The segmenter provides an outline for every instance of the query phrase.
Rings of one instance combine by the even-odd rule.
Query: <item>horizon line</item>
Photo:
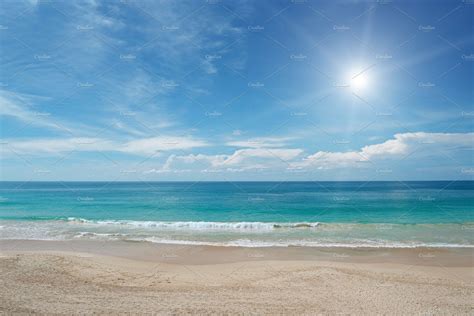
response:
[[[474,182],[474,179],[461,179],[457,180],[451,179],[447,179],[443,180],[237,180],[233,181],[229,180],[152,180],[148,181],[138,180],[119,180],[115,181],[99,180],[0,180],[0,183],[11,182],[21,182],[25,183],[29,182],[34,183],[42,182],[46,183],[63,182],[90,182],[113,183],[148,183],[152,182],[157,183],[188,183],[192,182],[213,183],[240,182],[251,182],[255,183],[262,182],[277,182],[281,183],[286,182],[292,183],[311,182]]]

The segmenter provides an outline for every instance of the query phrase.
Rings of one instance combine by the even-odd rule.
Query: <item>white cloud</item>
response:
[[[474,133],[432,133],[419,132],[415,133],[405,133],[395,134],[393,139],[388,140],[382,143],[364,146],[359,151],[337,152],[330,152],[320,151],[305,158],[300,162],[294,162],[292,165],[299,168],[304,167],[314,167],[326,169],[341,167],[354,166],[358,163],[393,158],[399,158],[408,155],[417,150],[429,149],[430,155],[435,155],[443,150],[454,150],[460,148],[472,148],[474,145]]]
[[[365,163],[376,162],[389,159],[396,159],[400,160],[407,156],[418,160],[423,154],[439,158],[448,152],[453,156],[459,149],[472,149],[474,144],[474,133],[431,133],[420,132],[416,133],[403,133],[397,134],[392,138],[381,143],[364,146],[359,150],[342,152],[320,151],[302,158],[303,150],[294,148],[246,148],[238,149],[229,154],[192,154],[178,155],[176,152],[211,146],[207,141],[188,136],[161,136],[146,138],[138,138],[133,140],[120,142],[103,138],[91,137],[58,138],[14,139],[4,139],[0,145],[2,156],[12,152],[18,154],[51,155],[73,151],[87,151],[92,152],[99,151],[118,152],[136,155],[148,156],[165,152],[173,152],[166,160],[161,167],[148,170],[147,173],[218,172],[240,172],[262,170],[286,170],[329,169],[361,166]],[[414,151],[418,155],[411,155]]]
[[[167,136],[161,136],[157,137],[154,137],[134,140],[126,143],[119,147],[119,151],[137,154],[147,155],[162,151],[180,150],[184,150],[189,149],[200,147],[204,147],[209,145],[207,142],[200,140],[195,139],[191,137]]]
[[[209,6],[204,3],[189,1],[166,2],[160,1],[139,1],[130,5],[130,9],[147,16],[146,20],[139,25],[128,25],[133,30],[144,37],[144,41],[140,42],[138,50],[151,51],[157,56],[166,60],[168,67],[182,67],[187,72],[189,67],[196,68],[196,65],[200,65],[201,71],[207,74],[215,74],[218,70],[219,57],[226,52],[226,48],[233,39],[242,36],[243,29],[235,26],[235,22],[238,18],[233,15],[228,16],[219,14]],[[218,58],[205,58],[204,51],[210,54],[219,53]],[[237,60],[243,57],[237,55]],[[238,46],[237,42],[233,47]],[[232,57],[228,58],[233,61]]]
[[[290,161],[300,155],[303,151],[300,149],[293,149],[271,148],[249,148],[247,149],[241,149],[236,151],[231,155],[226,158],[222,163],[223,166],[227,166],[238,165],[242,163],[247,160],[255,158],[274,159],[280,160],[282,162]]]
[[[303,151],[299,149],[265,148],[247,148],[245,149],[240,149],[229,155],[218,154],[216,155],[192,154],[188,155],[170,155],[162,167],[154,172],[158,173],[167,172],[172,172],[183,169],[189,169],[190,165],[194,171],[207,172],[219,171],[238,172],[260,169],[266,169],[285,164],[299,156]]]
[[[267,148],[284,147],[288,145],[288,142],[294,139],[293,137],[254,137],[256,138],[251,138],[244,140],[230,141],[225,144],[228,146],[236,147],[253,148]]]
[[[35,100],[44,99],[37,96],[15,93],[4,90],[0,90],[0,115],[12,117],[25,123],[54,129],[61,129],[65,130],[64,126],[59,125],[51,118],[50,113],[46,113],[33,110],[32,106]]]
[[[138,155],[149,155],[165,151],[180,150],[187,150],[198,147],[208,146],[207,142],[190,137],[178,136],[161,136],[159,137],[145,138],[132,140],[124,143],[100,138],[89,138],[85,137],[67,138],[46,138],[24,139],[2,139],[0,148],[3,154],[10,152],[21,154],[56,154],[73,151],[101,151],[120,152]]]
[[[18,154],[54,154],[73,151],[91,151],[106,150],[114,147],[113,142],[98,138],[89,138],[83,137],[81,138],[44,138],[20,140],[2,140],[2,147],[1,145],[2,152],[10,150]]]
[[[300,162],[296,162],[292,164],[292,168],[296,168],[309,167],[314,166],[320,169],[326,169],[330,168],[348,166],[353,164],[357,162],[363,162],[368,160],[363,157],[357,152],[354,151],[350,152],[328,152],[320,151],[316,153],[305,158]]]
[[[421,145],[428,145],[432,144],[439,148],[440,147],[468,147],[474,145],[474,133],[433,133],[417,132],[415,133],[402,133],[394,135],[394,139],[388,140],[380,144],[370,145],[366,146],[361,149],[361,154],[369,158],[374,158],[378,156],[403,155],[409,154],[413,150]]]
[[[70,136],[92,136],[101,133],[106,129],[110,132],[114,129],[122,136],[125,134],[132,137],[143,137],[158,130],[171,127],[175,124],[161,113],[153,112],[153,109],[147,109],[149,113],[131,111],[128,106],[117,106],[113,112],[118,117],[110,119],[102,120],[103,127],[76,123],[54,116],[50,113],[45,111],[35,110],[41,102],[50,101],[50,98],[34,95],[23,94],[5,90],[0,90],[0,116],[8,117],[23,122],[25,126],[34,126],[49,129]],[[150,113],[157,118],[150,120]]]

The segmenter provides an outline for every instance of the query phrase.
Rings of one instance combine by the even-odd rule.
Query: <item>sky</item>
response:
[[[18,1],[4,0],[0,5],[0,179],[12,181],[248,181],[347,180],[372,181],[395,180],[468,180],[474,177],[474,0],[454,1],[319,1],[301,0],[279,1],[208,0],[182,1]]]

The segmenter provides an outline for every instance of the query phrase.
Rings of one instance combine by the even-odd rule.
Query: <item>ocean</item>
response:
[[[257,247],[276,246],[353,247],[474,247],[474,181],[373,182],[315,182],[0,182],[0,239],[69,240],[91,239],[98,240],[119,240],[161,243]]]

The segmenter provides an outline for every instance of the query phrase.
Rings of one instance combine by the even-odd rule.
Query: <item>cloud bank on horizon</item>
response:
[[[5,180],[103,180],[107,181],[134,180],[146,181],[167,180],[431,180],[437,179],[470,180],[474,175],[474,71],[474,4],[469,1],[408,2],[404,1],[230,1],[216,0],[194,1],[88,1],[5,1],[0,7],[1,70],[0,75],[0,179]]]

